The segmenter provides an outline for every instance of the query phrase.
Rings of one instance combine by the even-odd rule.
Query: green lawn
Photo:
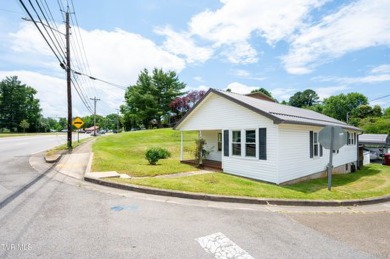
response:
[[[188,177],[172,178],[154,178],[132,179],[109,179],[113,181],[165,189],[202,193],[236,196],[242,196],[264,198],[271,198],[321,200],[342,200],[367,198],[390,195],[390,167],[377,164],[372,164],[363,169],[351,174],[337,175],[333,175],[332,187],[331,191],[327,191],[327,179],[317,179],[295,184],[282,186],[261,182],[221,173],[198,175]]]
[[[327,179],[317,179],[290,185],[280,186],[221,173],[216,173],[174,178],[156,178],[152,176],[198,170],[191,166],[180,163],[180,132],[168,129],[129,132],[97,138],[93,146],[94,158],[92,170],[96,172],[103,171],[115,171],[137,177],[141,176],[147,178],[117,179],[109,179],[114,181],[158,188],[201,193],[266,198],[338,200],[358,199],[390,195],[390,167],[377,164],[372,164],[355,173],[333,176],[332,189],[329,193],[327,189]],[[171,158],[160,160],[156,166],[149,165],[145,157],[145,151],[151,147],[162,147],[168,149],[172,154]],[[186,159],[192,158],[192,154],[195,147],[196,132],[185,133],[185,147]]]
[[[159,129],[157,130],[146,130],[129,132],[111,135],[97,138],[93,146],[94,157],[92,170],[96,172],[105,171],[115,171],[133,176],[152,176],[182,172],[195,171],[199,169],[180,163],[180,132],[170,129]],[[148,162],[145,158],[145,153],[147,149],[152,147],[160,147],[165,148],[171,152],[171,157],[167,159],[159,160],[157,164],[153,166],[148,164]],[[195,146],[196,132],[185,133],[185,151],[187,159],[191,159],[191,154]]]

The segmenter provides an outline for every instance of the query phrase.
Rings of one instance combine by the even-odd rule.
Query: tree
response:
[[[270,92],[263,88],[259,88],[261,89],[252,90],[251,93],[261,92],[262,93],[273,99],[274,99],[272,96],[272,94]]]
[[[364,130],[365,133],[378,134],[390,134],[390,118],[382,117],[369,117],[362,119],[359,124],[359,127]]]
[[[149,126],[156,122],[157,126],[161,128],[161,122],[164,117],[168,117],[171,109],[169,105],[176,97],[182,95],[182,90],[186,87],[185,83],[179,81],[178,77],[174,71],[165,72],[161,69],[154,68],[151,75],[149,73],[147,69],[145,69],[141,72],[135,85],[130,86],[125,93],[126,106],[121,108],[121,112],[125,114],[125,118],[130,119],[130,118],[147,126]]]
[[[303,108],[301,107],[308,107],[318,104],[319,97],[318,96],[316,92],[310,89],[307,89],[302,92],[298,92],[293,95],[289,100],[289,103],[291,106]]]
[[[361,105],[367,105],[368,103],[367,97],[359,93],[350,93],[348,94],[342,94],[324,99],[323,104],[323,114],[342,121],[346,121],[347,115],[355,113],[357,108]]]
[[[384,112],[383,116],[387,118],[390,118],[390,107],[389,107],[385,109]]]
[[[26,121],[28,120],[25,120],[25,119],[21,121],[19,126],[22,128],[24,133],[25,133],[25,131],[28,127],[29,129],[30,124]]]
[[[175,114],[173,117],[173,122],[175,122],[182,118],[188,110],[194,106],[205,94],[206,92],[202,90],[200,91],[196,91],[196,90],[188,93],[187,95],[175,98],[169,105]]]
[[[29,124],[28,130],[32,131],[38,131],[40,127],[41,109],[40,110],[39,100],[35,98],[37,91],[31,87],[21,83],[16,76],[8,77],[0,82],[0,129],[5,128],[16,131],[22,129],[21,124],[22,120],[26,120]]]

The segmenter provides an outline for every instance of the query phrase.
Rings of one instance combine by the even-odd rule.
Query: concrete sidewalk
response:
[[[108,187],[112,187],[117,189],[143,193],[147,195],[151,194],[168,197],[184,198],[194,200],[199,200],[211,202],[222,202],[258,205],[266,205],[271,207],[273,211],[302,211],[302,207],[306,207],[305,211],[311,211],[360,213],[385,212],[390,212],[390,196],[371,199],[356,200],[334,201],[304,200],[263,199],[261,198],[237,197],[197,193],[193,193],[177,191],[165,190],[134,185],[115,183],[111,181],[107,181],[103,178],[116,177],[121,177],[121,175],[114,171],[110,172],[91,172],[92,161],[93,157],[92,148],[93,139],[76,148],[70,154],[63,154],[61,158],[57,163],[55,169],[62,174],[78,179]],[[180,177],[184,177],[189,174],[179,174]]]

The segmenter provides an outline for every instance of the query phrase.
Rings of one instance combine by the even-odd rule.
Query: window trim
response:
[[[231,147],[232,151],[231,152],[231,156],[240,157],[242,157],[242,131],[240,130],[231,130]],[[240,142],[234,142],[234,132],[239,132],[239,138]],[[234,154],[234,145],[239,145],[240,147],[239,152],[241,153],[239,154]]]
[[[247,158],[257,158],[257,136],[256,129],[246,129],[244,130],[245,134],[245,139],[244,148],[245,154],[243,155]],[[254,133],[254,142],[247,142],[247,132],[249,131],[253,131]],[[252,156],[247,155],[247,145],[254,145],[254,155],[250,155]]]
[[[222,150],[222,132],[219,132],[217,135],[217,146],[218,152],[221,152]]]
[[[310,140],[310,158],[313,159],[317,159],[323,156],[323,148],[322,146],[319,142],[319,132],[317,131],[311,131],[309,132]]]

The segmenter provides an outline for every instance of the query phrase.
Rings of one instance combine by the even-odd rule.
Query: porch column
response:
[[[181,132],[181,140],[180,155],[180,161],[183,161],[183,149],[184,151],[183,146],[183,139],[184,141],[183,136],[183,131],[179,131]]]

